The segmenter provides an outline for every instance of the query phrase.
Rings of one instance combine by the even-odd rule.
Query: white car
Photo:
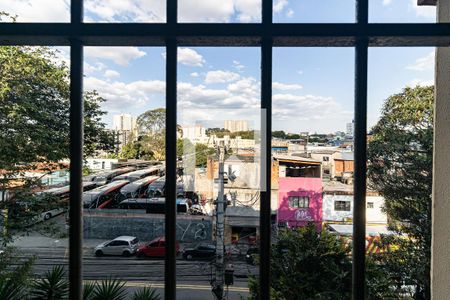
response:
[[[138,246],[139,241],[138,238],[131,236],[120,236],[112,240],[105,242],[97,246],[94,251],[95,255],[99,257],[105,255],[120,255],[128,257],[136,253]]]

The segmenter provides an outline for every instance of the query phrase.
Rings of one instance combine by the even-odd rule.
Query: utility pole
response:
[[[224,287],[224,164],[225,150],[224,141],[220,141],[218,146],[219,162],[218,194],[216,212],[216,267],[215,280],[213,283],[213,293],[216,299],[221,300],[223,299]]]

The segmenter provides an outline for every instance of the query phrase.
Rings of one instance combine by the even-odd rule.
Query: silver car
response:
[[[112,240],[105,242],[99,245],[95,248],[94,252],[96,256],[111,255],[120,255],[128,257],[136,253],[138,246],[139,241],[138,238],[131,236],[120,236]]]

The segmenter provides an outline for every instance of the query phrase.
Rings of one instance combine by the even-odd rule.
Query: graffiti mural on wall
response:
[[[84,216],[84,238],[107,239],[112,239],[121,235],[128,235],[135,236],[142,240],[151,240],[160,236],[164,236],[165,232],[165,222],[164,218],[154,218],[138,216],[129,217],[123,217],[118,215],[114,216]],[[212,223],[210,219],[206,218],[196,218],[192,216],[192,218],[177,219],[176,224],[176,239],[182,242],[190,242],[212,240]]]

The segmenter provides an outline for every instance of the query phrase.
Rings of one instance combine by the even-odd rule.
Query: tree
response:
[[[70,140],[69,135],[69,94],[68,71],[64,63],[57,64],[55,51],[42,47],[35,48],[23,47],[8,47],[0,47],[0,122],[2,129],[0,136],[0,146],[2,150],[0,156],[0,168],[10,171],[16,170],[19,165],[29,169],[31,164],[56,162],[69,157]],[[111,138],[104,130],[105,124],[101,122],[101,116],[106,113],[100,109],[100,104],[105,101],[95,92],[86,92],[84,96],[84,118],[85,128],[84,152],[86,156],[93,154],[97,150],[110,150],[114,147],[111,142]]]
[[[370,186],[385,198],[385,210],[390,219],[390,229],[395,231],[402,236],[390,238],[389,243],[397,245],[398,249],[384,256],[384,263],[390,276],[398,278],[405,284],[415,286],[414,299],[430,299],[430,273],[431,217],[432,172],[433,135],[433,113],[434,91],[433,86],[423,87],[418,86],[414,88],[407,87],[400,93],[391,96],[385,101],[380,119],[373,129],[371,139],[368,145],[368,173]]]
[[[35,195],[36,185],[39,185],[39,178],[31,178],[24,175],[26,171],[50,172],[59,168],[67,168],[66,164],[59,163],[64,159],[69,158],[70,141],[69,134],[69,73],[66,65],[58,62],[56,51],[45,47],[28,47],[6,46],[0,48],[0,169],[2,173],[0,180],[0,190],[9,192],[9,198],[6,192],[2,193],[0,207],[2,225],[6,231],[13,225],[19,227],[29,225],[31,220],[51,205],[56,204],[54,199],[45,200]],[[110,138],[104,130],[105,124],[101,123],[100,118],[104,113],[100,108],[100,104],[105,101],[94,92],[84,93],[85,117],[85,136],[84,151],[87,156],[100,149],[107,150],[111,147]],[[17,218],[6,221],[7,216],[13,216]],[[7,242],[8,238],[4,236],[3,243]]]
[[[272,137],[276,138],[285,139],[286,137],[286,133],[283,131],[273,131],[272,133]]]
[[[207,145],[199,143],[198,142],[195,146],[196,162],[196,166],[199,167],[205,167],[207,163],[207,160],[208,156],[214,155],[216,152],[217,151],[213,148],[208,147]]]
[[[351,262],[345,244],[336,236],[324,231],[318,233],[314,223],[306,226],[280,232],[278,241],[272,248],[270,263],[271,281],[271,298],[282,300],[307,299],[351,299]],[[252,280],[250,286],[251,299],[258,299],[258,281]]]

